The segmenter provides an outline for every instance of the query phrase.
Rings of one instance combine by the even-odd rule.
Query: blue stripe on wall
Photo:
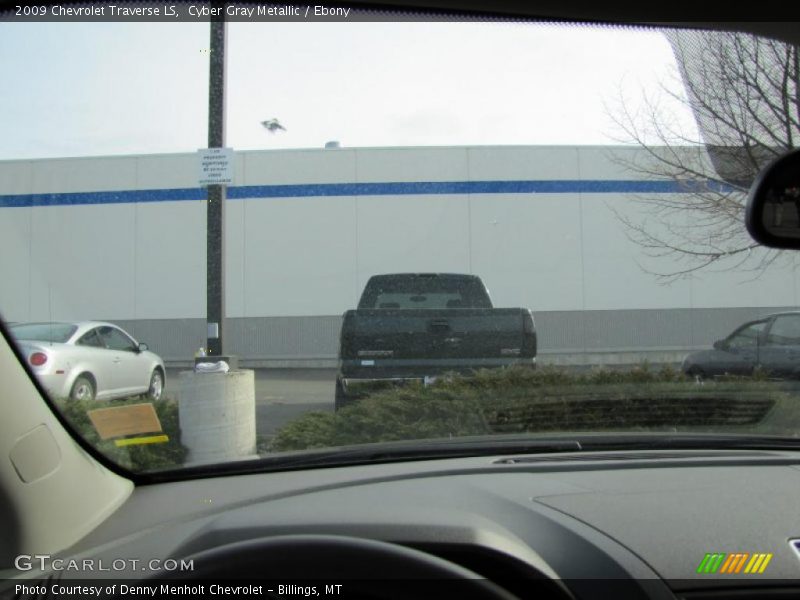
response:
[[[600,180],[522,180],[516,181],[420,182],[349,183],[246,186],[230,186],[227,191],[228,199],[289,198],[350,196],[417,195],[514,194],[573,194],[577,193],[658,194],[696,193],[700,191],[732,191],[732,187],[715,182]],[[204,200],[207,196],[205,188],[190,188],[112,191],[108,192],[57,193],[41,194],[0,195],[0,207],[58,206],[150,202]]]
[[[133,190],[106,192],[55,193],[41,194],[9,195],[0,195],[0,207],[64,206],[75,205],[109,204],[196,200],[207,199],[206,190],[201,188]]]

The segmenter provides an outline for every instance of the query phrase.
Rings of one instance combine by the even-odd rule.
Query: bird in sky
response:
[[[280,130],[287,131],[279,122],[275,117],[271,119],[267,120],[261,122],[262,126],[266,129],[271,133],[275,133]]]

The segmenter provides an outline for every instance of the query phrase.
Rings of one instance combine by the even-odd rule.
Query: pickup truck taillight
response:
[[[520,354],[524,357],[534,358],[537,353],[537,337],[532,313],[529,311],[523,311],[523,341]]]

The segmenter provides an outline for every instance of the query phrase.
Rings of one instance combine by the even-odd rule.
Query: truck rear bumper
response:
[[[503,368],[513,366],[536,367],[536,358],[471,359],[444,359],[421,363],[417,360],[388,359],[364,360],[349,360],[341,361],[338,378],[346,394],[351,394],[370,390],[376,387],[414,383],[430,383],[438,377],[450,373],[468,375],[479,369]]]

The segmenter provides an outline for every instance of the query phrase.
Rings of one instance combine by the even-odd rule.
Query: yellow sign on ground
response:
[[[159,443],[164,443],[169,441],[169,437],[165,434],[152,436],[118,439],[114,441],[117,447],[122,447],[134,445],[139,445]]]
[[[92,423],[100,436],[102,440],[140,434],[162,432],[162,426],[153,405],[149,403],[143,403],[134,405],[95,409],[87,412]]]

